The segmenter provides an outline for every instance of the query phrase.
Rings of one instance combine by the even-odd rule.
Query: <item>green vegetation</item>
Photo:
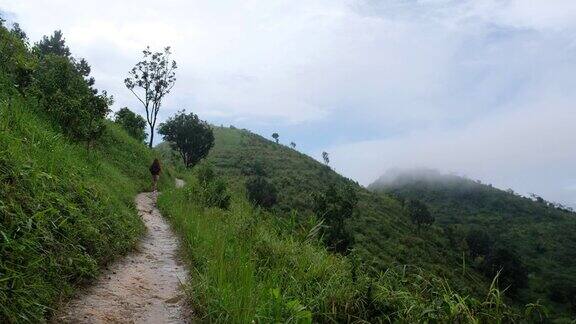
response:
[[[186,114],[184,110],[178,113],[164,122],[160,124],[159,130],[159,134],[163,135],[163,139],[169,143],[173,150],[179,153],[185,166],[189,168],[195,165],[206,156],[214,144],[214,136],[212,130],[207,122],[200,120],[196,114],[192,113]]]
[[[446,281],[414,267],[393,267],[384,272],[377,272],[351,258],[328,252],[324,247],[318,231],[318,222],[312,218],[300,223],[296,211],[288,216],[253,206],[246,198],[241,186],[228,185],[233,197],[228,209],[214,207],[209,201],[218,199],[198,199],[197,194],[207,182],[220,180],[204,176],[206,166],[201,166],[202,170],[187,178],[185,189],[171,189],[159,197],[159,207],[181,236],[193,270],[188,290],[198,321],[246,323],[253,322],[295,322],[300,323],[323,322],[492,322],[513,321],[520,318],[510,307],[506,306],[499,291],[491,287],[481,299],[465,297],[454,292]],[[539,316],[539,308],[534,306],[534,316]]]
[[[276,144],[248,131],[229,128],[214,127],[215,145],[206,160],[213,165],[217,174],[236,186],[243,187],[248,179],[257,173],[265,173],[265,179],[277,189],[277,202],[273,208],[273,213],[286,216],[296,212],[298,222],[305,222],[313,215],[318,221],[324,216],[315,211],[314,195],[325,194],[328,187],[341,188],[351,188],[358,200],[352,214],[345,222],[344,230],[352,235],[354,254],[360,259],[383,271],[394,267],[407,265],[420,267],[433,274],[448,279],[458,292],[482,297],[484,291],[489,287],[491,280],[485,279],[483,275],[473,270],[462,273],[462,259],[461,252],[453,248],[450,241],[444,236],[440,228],[433,226],[424,231],[418,231],[411,221],[402,204],[394,199],[373,193],[363,188],[356,183],[343,177],[317,161],[288,147]]]
[[[165,96],[169,94],[176,81],[175,72],[177,66],[175,61],[170,59],[170,47],[166,47],[163,52],[158,52],[152,53],[148,46],[143,52],[143,59],[139,62],[129,71],[129,75],[124,81],[125,85],[142,104],[146,112],[146,120],[150,128],[149,147],[152,148],[153,144],[158,114]]]
[[[550,309],[553,317],[573,317],[576,313],[576,238],[576,214],[563,206],[547,202],[539,197],[531,199],[514,194],[511,190],[505,191],[472,180],[450,175],[442,175],[432,170],[401,174],[393,179],[374,183],[371,188],[402,199],[418,199],[426,203],[435,219],[444,229],[445,236],[458,248],[469,257],[468,263],[489,277],[502,268],[501,287],[509,287],[508,293],[513,295],[514,299],[525,303],[538,300]]]
[[[134,194],[148,188],[147,164],[154,158],[151,152],[116,125],[104,119],[103,112],[108,110],[106,95],[92,88],[93,81],[88,77],[89,69],[85,61],[72,59],[60,32],[47,37],[33,49],[29,48],[22,33],[0,27],[0,322],[39,322],[51,313],[53,306],[71,294],[74,286],[94,278],[102,266],[130,249],[143,231],[144,227],[134,208]],[[162,181],[166,186],[171,182],[166,174]]]
[[[215,145],[206,161],[196,168],[195,175],[188,175],[186,187],[165,192],[159,199],[159,207],[183,238],[193,271],[189,289],[189,296],[200,320],[215,322],[363,322],[496,322],[521,320],[520,313],[507,305],[501,293],[491,281],[483,282],[480,275],[462,268],[459,258],[451,254],[447,239],[443,240],[435,227],[418,234],[402,206],[395,200],[370,193],[310,158],[293,150],[266,140],[245,130],[228,129],[215,127]],[[263,178],[279,190],[277,204],[263,208],[249,196],[246,186],[255,177]],[[199,199],[196,192],[202,192],[209,182],[223,180],[227,183],[226,193],[232,196],[228,208],[219,208],[208,202],[219,199]],[[325,238],[331,231],[325,224],[334,225],[336,234],[347,230],[354,238],[353,249],[344,254],[329,252]],[[535,304],[526,309],[532,317],[543,316],[541,306]],[[343,216],[328,220],[328,216],[343,211]],[[208,163],[214,166],[216,172],[205,171]]]
[[[146,126],[146,122],[143,117],[133,112],[126,107],[124,107],[117,111],[114,115],[115,117],[114,122],[122,126],[127,133],[140,142],[144,142],[148,134],[147,134],[145,130]]]

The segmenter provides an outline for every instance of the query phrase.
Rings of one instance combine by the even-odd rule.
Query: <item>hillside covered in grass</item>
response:
[[[187,174],[185,187],[164,192],[159,198],[159,207],[178,232],[184,242],[185,255],[193,268],[187,291],[195,312],[193,320],[201,322],[232,323],[262,322],[329,323],[448,322],[512,322],[527,318],[540,318],[539,308],[529,308],[526,316],[508,305],[494,285],[488,288],[477,298],[457,293],[448,281],[429,272],[412,266],[398,266],[379,271],[353,257],[326,250],[316,223],[302,221],[295,212],[288,216],[280,211],[254,206],[247,198],[243,189],[234,179],[219,175],[204,163]]]
[[[383,192],[406,199],[417,199],[426,203],[439,225],[445,228],[452,242],[470,255],[471,262],[480,268],[498,251],[509,251],[518,258],[522,268],[521,274],[526,276],[526,282],[520,282],[517,298],[526,302],[540,300],[557,314],[576,314],[576,214],[568,208],[547,202],[538,196],[531,198],[519,196],[510,190],[504,191],[476,181],[452,175],[443,175],[435,171],[421,170],[422,171],[400,173],[393,177],[384,177],[370,186],[372,190]]]
[[[0,25],[0,323],[40,322],[51,314],[56,305],[71,294],[77,286],[93,279],[104,265],[132,248],[145,229],[135,209],[133,199],[138,192],[149,189],[149,174],[147,168],[153,157],[153,152],[140,142],[132,138],[120,127],[105,119],[99,110],[106,107],[90,86],[90,80],[84,79],[68,56],[32,50],[23,34],[17,30],[9,30]],[[168,186],[169,171],[162,181]]]
[[[306,155],[247,131],[233,128],[213,127],[215,144],[204,164],[213,169],[215,185],[205,181],[202,174],[190,175],[185,190],[176,190],[161,197],[160,208],[174,222],[186,241],[193,266],[197,269],[197,276],[191,279],[191,297],[195,302],[202,318],[219,321],[281,321],[300,316],[318,321],[419,321],[436,319],[441,321],[474,320],[520,319],[519,312],[505,306],[506,301],[496,289],[490,289],[492,281],[470,267],[463,266],[461,252],[453,247],[441,228],[435,226],[422,230],[412,225],[402,205],[398,200],[369,191]],[[337,253],[325,245],[329,221],[316,213],[315,197],[324,194],[328,188],[352,188],[358,200],[352,217],[346,220],[346,229],[353,235],[351,249]],[[271,207],[257,206],[250,202],[249,184],[256,173],[272,184],[264,190],[277,193]],[[179,164],[178,158],[165,143],[158,147],[165,158]],[[223,203],[222,194],[230,196],[230,204]],[[502,307],[500,315],[493,314],[494,309]]]
[[[285,146],[274,143],[248,131],[218,127],[214,129],[215,145],[208,158],[208,162],[212,163],[221,175],[243,182],[245,169],[256,163],[262,165],[271,181],[278,190],[278,201],[277,210],[284,213],[297,212],[299,217],[306,219],[313,211],[313,194],[324,191],[330,184],[337,187],[352,186],[358,195],[358,207],[348,225],[353,233],[355,242],[354,249],[357,257],[370,262],[379,269],[386,269],[399,265],[407,265],[423,267],[436,274],[451,278],[465,290],[481,287],[473,274],[462,276],[460,266],[462,257],[452,252],[448,241],[435,229],[417,232],[415,227],[411,224],[400,203],[393,199],[370,192],[351,180],[341,176],[326,166],[306,155]]]

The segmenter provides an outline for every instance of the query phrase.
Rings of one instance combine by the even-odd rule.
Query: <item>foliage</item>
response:
[[[472,257],[485,256],[489,254],[492,243],[488,234],[485,230],[479,229],[471,229],[466,236],[466,242],[470,253]]]
[[[330,161],[329,159],[329,155],[328,153],[324,151],[323,153],[322,151],[322,157],[325,164],[328,165]]]
[[[205,121],[201,121],[198,116],[193,113],[186,114],[185,111],[180,111],[174,116],[170,118],[165,122],[160,124],[159,130],[159,134],[163,135],[164,140],[169,142],[172,148],[179,153],[186,167],[191,167],[195,165],[201,160],[205,158],[214,144],[214,136],[211,127]]]
[[[346,221],[352,217],[358,204],[358,198],[354,189],[350,186],[346,186],[341,190],[337,190],[334,185],[330,185],[323,194],[313,194],[314,206],[314,212],[318,218],[324,220],[326,225],[324,240],[326,244],[331,250],[342,253],[346,253],[352,247],[353,241],[353,237],[346,225]]]
[[[105,127],[104,120],[109,110],[109,106],[113,100],[105,92],[95,96],[92,90],[71,61],[66,57],[49,54],[42,57],[35,75],[35,85],[38,90],[41,104],[44,109],[66,134],[74,138],[90,142],[102,135]]]
[[[418,200],[412,199],[407,201],[404,207],[410,218],[412,222],[418,226],[419,229],[421,225],[430,225],[434,222],[434,218],[431,214],[426,205]]]
[[[229,210],[214,208],[190,197],[188,193],[207,179],[213,179],[213,171],[196,170],[195,176],[188,176],[185,188],[170,190],[159,197],[159,207],[185,241],[186,255],[194,268],[189,283],[188,296],[192,301],[197,322],[238,323],[263,322],[270,323],[291,322],[300,323],[323,322],[398,322],[402,323],[431,322],[510,323],[522,318],[504,303],[501,293],[493,286],[479,299],[457,294],[446,281],[420,269],[408,267],[394,267],[382,272],[376,272],[366,265],[356,265],[354,254],[346,257],[328,252],[312,234],[318,226],[313,218],[301,224],[294,217],[286,218],[274,211],[255,208],[246,200],[240,187],[233,191]],[[537,314],[539,308],[535,306],[530,309]]]
[[[271,183],[263,176],[256,175],[247,179],[245,186],[247,195],[247,199],[254,204],[261,207],[266,208],[270,208],[277,203],[277,191],[275,186]]]
[[[279,143],[279,134],[275,132],[275,133],[272,134],[272,136],[277,144]]]
[[[146,122],[143,117],[133,112],[125,106],[115,113],[115,122],[124,128],[128,134],[135,138],[138,142],[144,142],[147,136],[147,134],[145,130],[146,126]]]
[[[42,56],[53,55],[69,58],[71,54],[69,47],[65,44],[65,40],[61,31],[57,30],[49,37],[44,35],[41,41],[35,44],[34,50]]]
[[[94,278],[102,266],[132,248],[145,229],[133,205],[134,194],[148,186],[147,164],[154,156],[115,125],[105,120],[110,98],[92,87],[93,79],[89,77],[90,69],[86,61],[73,59],[60,32],[36,45],[34,53],[28,46],[21,30],[14,28],[11,32],[0,26],[0,323],[43,322],[57,303],[70,296],[76,286]],[[86,141],[92,149],[89,153],[78,142]],[[168,181],[164,174],[162,182]]]
[[[154,133],[157,120],[157,116],[164,98],[170,92],[176,81],[175,72],[177,66],[174,60],[170,61],[170,47],[166,47],[163,52],[158,52],[152,53],[148,46],[143,52],[143,59],[139,62],[130,70],[129,75],[124,81],[126,86],[136,97],[143,105],[146,111],[146,120],[150,128],[150,136],[149,147],[153,146]]]
[[[567,299],[550,297],[569,295],[576,278],[576,237],[576,215],[565,207],[546,202],[542,199],[523,197],[511,191],[505,191],[465,178],[428,171],[420,174],[410,173],[400,175],[392,182],[371,184],[372,189],[408,199],[419,199],[426,203],[436,218],[436,223],[444,227],[445,235],[463,252],[468,252],[473,259],[478,259],[472,264],[476,269],[490,277],[503,265],[501,264],[488,272],[483,265],[483,259],[499,260],[496,254],[489,255],[499,249],[505,249],[517,257],[522,268],[514,271],[512,277],[518,276],[519,282],[513,286],[522,287],[525,280],[524,272],[528,274],[527,287],[519,290],[512,296],[516,302],[526,304],[538,300],[549,309],[551,318],[575,317],[576,311]],[[510,285],[504,270],[500,282],[502,288]],[[459,228],[460,235],[454,229]],[[517,265],[510,265],[515,270]]]
[[[57,302],[71,295],[75,286],[94,278],[102,266],[132,248],[145,229],[133,205],[134,194],[148,187],[147,163],[153,158],[148,151],[113,124],[107,125],[101,138],[97,140],[91,153],[53,128],[43,115],[35,100],[30,98],[13,97],[10,105],[5,100],[0,101],[0,314],[0,322],[39,322],[52,311]],[[163,183],[168,181],[164,174]]]
[[[296,143],[295,142],[291,142],[290,145],[292,149],[296,149]]]
[[[398,201],[382,195],[370,192],[354,182],[339,175],[314,159],[295,150],[276,144],[246,130],[214,127],[215,144],[207,159],[214,167],[216,173],[231,183],[233,187],[245,190],[245,182],[259,173],[276,188],[277,202],[271,210],[282,218],[294,218],[296,224],[306,223],[313,218],[314,235],[323,234],[326,226],[315,216],[313,196],[325,192],[331,184],[339,191],[348,186],[353,189],[358,199],[355,215],[346,221],[346,227],[353,239],[353,251],[360,262],[368,262],[379,271],[384,271],[393,266],[410,264],[418,266],[432,275],[446,278],[453,288],[461,294],[481,297],[491,282],[478,269],[469,267],[462,271],[462,251],[446,237],[440,229],[433,225],[426,231],[415,235],[414,228],[403,207]]]
[[[499,286],[513,294],[517,292],[518,290],[527,286],[528,277],[527,276],[527,271],[517,255],[504,248],[497,248],[488,255],[483,266],[488,276],[494,276],[499,273]]]
[[[194,201],[201,205],[208,207],[215,207],[223,209],[227,209],[229,208],[231,196],[228,192],[225,182],[220,178],[216,176],[211,166],[207,164],[201,164],[196,170],[196,179],[199,185],[193,186],[187,186],[186,194],[189,200]]]

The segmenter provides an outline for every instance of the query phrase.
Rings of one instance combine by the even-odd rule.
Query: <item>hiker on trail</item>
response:
[[[153,182],[153,192],[156,193],[157,189],[157,185],[160,173],[161,173],[161,168],[160,164],[159,159],[155,158],[153,162],[149,169],[151,173]]]

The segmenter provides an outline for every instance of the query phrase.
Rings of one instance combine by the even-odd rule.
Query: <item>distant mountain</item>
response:
[[[518,258],[527,276],[527,286],[518,290],[517,299],[526,302],[540,300],[557,313],[572,312],[572,317],[576,312],[576,213],[561,205],[548,202],[537,196],[529,198],[518,195],[510,190],[504,191],[482,183],[454,175],[445,175],[433,170],[424,169],[408,171],[394,170],[384,175],[369,186],[370,190],[395,197],[401,201],[410,199],[425,202],[437,223],[442,226],[451,242],[472,257],[472,265],[481,271],[486,271],[487,260],[504,251]]]

